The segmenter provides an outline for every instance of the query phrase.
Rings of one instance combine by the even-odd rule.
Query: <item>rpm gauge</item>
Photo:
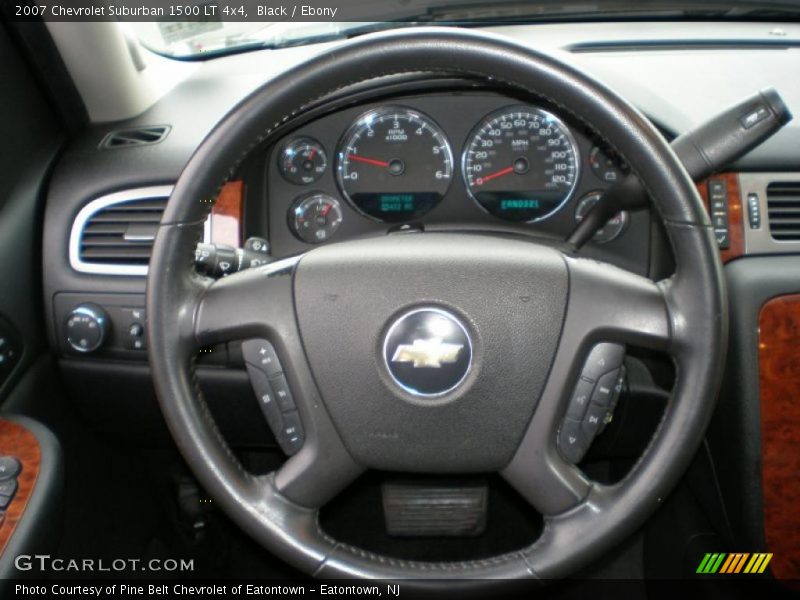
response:
[[[488,212],[504,220],[519,222],[535,222],[554,214],[565,204],[574,191],[578,178],[579,166],[577,146],[568,128],[553,114],[535,107],[508,107],[489,115],[477,126],[469,138],[462,158],[464,178],[469,192],[475,201]]]
[[[416,111],[400,107],[384,107],[366,113],[357,120],[346,134],[337,153],[338,164],[337,171],[342,194],[361,212],[380,221],[395,222],[411,220],[421,217],[440,202],[449,188],[453,172],[452,150],[442,130],[428,117]]]

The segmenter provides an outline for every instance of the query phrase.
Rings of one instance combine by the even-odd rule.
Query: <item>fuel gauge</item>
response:
[[[620,236],[626,228],[629,220],[629,216],[627,211],[620,211],[603,225],[594,235],[593,240],[599,244],[604,244],[612,241]],[[599,200],[603,193],[598,191],[587,194],[579,201],[575,211],[575,219],[576,223],[580,223]]]
[[[328,163],[326,154],[320,143],[310,138],[298,138],[286,145],[280,153],[279,166],[281,173],[286,180],[297,185],[306,185],[317,181],[325,171]]]
[[[307,243],[313,244],[325,242],[337,231],[342,221],[342,212],[340,203],[334,198],[324,193],[312,193],[312,194],[298,198],[291,207],[289,213],[289,224],[294,234],[301,240]]]

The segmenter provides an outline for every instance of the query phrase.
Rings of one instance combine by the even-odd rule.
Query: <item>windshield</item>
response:
[[[572,2],[561,0],[393,0],[342,0],[336,5],[286,5],[249,3],[245,0],[236,13],[220,14],[221,8],[214,3],[186,6],[189,20],[183,21],[171,14],[171,20],[123,23],[145,46],[156,52],[176,58],[195,59],[261,48],[276,48],[345,38],[376,30],[421,25],[464,25],[469,26],[543,22],[583,22],[621,20],[682,20],[701,21],[724,20],[759,21],[800,21],[800,0],[746,1],[728,1],[706,0],[679,2],[666,2],[658,0],[580,0]]]

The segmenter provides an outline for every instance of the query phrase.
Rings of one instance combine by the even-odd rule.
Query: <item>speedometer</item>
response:
[[[475,201],[488,212],[504,220],[519,222],[534,222],[548,217],[556,212],[568,201],[576,186],[579,170],[578,151],[575,141],[566,125],[554,115],[540,108],[528,107],[508,107],[486,116],[469,137],[462,159],[463,172],[468,191]]]
[[[342,193],[360,212],[382,221],[395,222],[419,218],[438,204],[447,192],[452,178],[453,164],[452,150],[443,132],[430,118],[416,111],[400,107],[385,107],[365,113],[351,127],[342,141],[337,155],[338,163],[337,172]]]

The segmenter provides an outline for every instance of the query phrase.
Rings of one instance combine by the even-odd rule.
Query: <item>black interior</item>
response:
[[[121,336],[88,357],[73,351],[64,340],[65,318],[77,304],[99,304],[116,320],[119,309],[145,306],[145,278],[83,274],[72,267],[67,251],[72,221],[87,201],[121,190],[174,184],[193,152],[244,89],[199,90],[208,99],[200,106],[186,102],[203,83],[181,85],[141,116],[121,123],[87,124],[72,95],[53,91],[53,84],[69,76],[55,58],[43,59],[59,77],[43,77],[34,24],[4,25],[0,29],[0,48],[6,81],[0,94],[0,131],[10,141],[0,151],[0,245],[7,259],[0,264],[0,332],[20,345],[19,359],[0,382],[2,413],[23,415],[45,425],[59,441],[52,446],[63,483],[54,483],[46,519],[33,529],[24,547],[64,556],[194,558],[194,577],[294,578],[304,576],[245,535],[201,486],[175,446],[157,402],[146,352],[123,349]],[[757,311],[768,298],[798,291],[795,256],[743,257],[725,266],[724,275],[731,299],[730,337],[724,381],[713,421],[686,474],[651,518],[621,545],[576,574],[579,579],[692,578],[700,555],[725,547],[764,548],[758,462],[760,450],[756,326]],[[335,93],[289,122],[253,148],[228,177],[245,183],[243,236],[268,238],[275,258],[284,258],[316,247],[300,241],[287,224],[287,211],[305,191],[322,191],[341,201],[344,223],[330,243],[383,236],[395,228],[360,215],[343,196],[335,175],[337,144],[357,115],[385,104],[409,106],[433,118],[446,133],[457,161],[476,122],[497,108],[519,104],[519,93],[498,84],[415,74],[389,77]],[[525,547],[540,534],[541,518],[504,480],[480,467],[465,475],[424,475],[371,469],[321,512],[321,527],[334,537],[376,553],[409,560],[463,560],[484,558]],[[579,465],[594,479],[607,484],[623,480],[647,446],[662,419],[677,377],[674,364],[665,353],[631,346],[625,360],[627,378],[612,420]],[[629,158],[614,151],[593,128],[543,98],[538,104],[561,117],[576,140],[582,173],[565,207],[550,218],[534,224],[508,223],[482,212],[465,192],[459,165],[441,205],[410,225],[428,232],[489,230],[495,235],[557,242],[574,228],[577,205],[589,193],[609,186],[592,172],[588,155],[598,145],[625,174]],[[268,473],[287,461],[257,406],[242,356],[240,339],[211,347],[197,359],[198,380],[216,423],[238,459],[254,474]],[[486,532],[464,538],[397,538],[385,533],[380,484],[399,481],[457,487],[465,478],[489,486]],[[658,281],[674,273],[675,255],[656,211],[632,211],[623,234],[607,244],[589,243],[581,254]],[[290,140],[309,136],[325,146],[330,164],[321,180],[310,186],[290,185],[278,172],[278,154]],[[158,144],[111,150],[98,147],[109,132],[142,125],[170,124],[169,134]],[[797,152],[787,151],[783,138],[741,169],[775,171],[797,169]],[[658,582],[629,588],[639,598],[659,595]],[[4,578],[9,568],[6,553],[0,561]],[[662,130],[668,139],[682,132]],[[657,125],[659,114],[647,115]]]

